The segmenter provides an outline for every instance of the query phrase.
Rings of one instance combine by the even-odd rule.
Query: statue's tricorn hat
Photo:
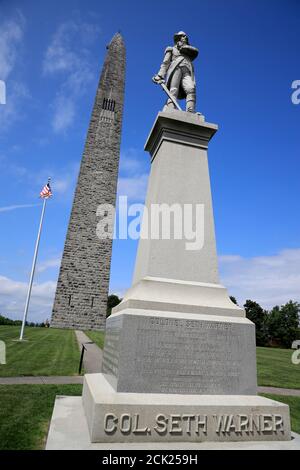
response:
[[[187,34],[185,32],[181,31],[177,32],[179,33],[174,34],[174,43],[175,43],[183,36],[187,36]],[[188,41],[187,42],[188,44]]]

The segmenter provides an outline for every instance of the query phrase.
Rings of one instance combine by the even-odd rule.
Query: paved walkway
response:
[[[29,377],[22,376],[19,377],[0,377],[0,385],[25,384],[58,384],[56,385],[65,384],[83,384],[83,376],[27,376]],[[258,393],[265,393],[289,396],[300,396],[300,390],[296,389],[289,389],[270,387],[258,387]]]
[[[83,376],[27,376],[29,377],[23,376],[19,377],[0,377],[0,385],[26,384],[58,384],[56,385],[65,384],[83,384]]]
[[[290,389],[280,388],[270,387],[266,387],[260,386],[262,387],[258,387],[258,392],[261,393],[267,393],[281,395],[296,396],[300,396],[300,390],[298,389]]]
[[[90,339],[86,334],[81,331],[77,330],[75,332],[80,351],[83,343],[86,349],[84,356],[83,365],[86,373],[93,373],[100,372],[102,363],[103,353],[101,349],[94,343]],[[78,376],[32,376],[24,377],[26,376],[16,377],[0,377],[0,385],[23,384],[83,384],[83,376],[76,375]],[[290,396],[300,396],[300,389],[290,389],[270,387],[262,387],[264,386],[258,388],[258,393],[265,393]]]
[[[101,372],[102,359],[103,355],[102,351],[84,332],[77,330],[75,332],[78,343],[81,351],[83,343],[86,349],[84,353],[84,357],[83,362],[85,373],[92,373]]]

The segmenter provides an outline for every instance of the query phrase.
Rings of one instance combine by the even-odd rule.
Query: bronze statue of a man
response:
[[[174,46],[166,47],[164,58],[159,71],[153,78],[154,83],[158,83],[165,82],[169,92],[175,100],[186,98],[186,111],[189,112],[195,113],[196,97],[196,85],[194,73],[194,69],[192,61],[198,56],[198,49],[189,45],[189,41],[187,35],[182,30],[174,35]],[[173,100],[169,98],[166,104],[166,108],[175,108]]]

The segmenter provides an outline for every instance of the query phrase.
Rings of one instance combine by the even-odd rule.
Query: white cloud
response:
[[[27,283],[13,280],[4,276],[0,276],[0,313],[14,319],[22,319],[25,303],[28,285]],[[50,319],[53,302],[56,286],[56,282],[52,281],[48,281],[46,282],[33,284],[32,293],[28,316],[28,321],[40,322],[45,320],[46,318]]]
[[[149,176],[146,170],[150,170],[150,163],[147,167],[148,160],[146,154],[135,148],[129,148],[121,153],[120,160],[120,176],[118,180],[118,196],[127,196],[130,203],[131,202],[144,202],[146,193]]]
[[[13,18],[3,21],[0,25],[0,80],[6,81],[6,104],[0,107],[0,134],[5,133],[14,123],[23,118],[25,109],[24,100],[30,96],[27,88],[25,84],[15,79],[13,75],[14,70],[19,61],[20,53],[22,45],[25,27],[25,19],[21,13],[17,12]]]
[[[7,80],[13,69],[17,60],[18,48],[23,38],[25,22],[23,15],[18,11],[14,19],[7,20],[1,23],[0,28],[0,80]]]
[[[3,133],[7,131],[12,125],[24,117],[24,113],[22,104],[24,103],[24,100],[29,99],[30,95],[27,88],[24,84],[17,82],[11,82],[7,85],[6,104],[0,107],[0,132]]]
[[[61,82],[58,94],[54,102],[54,115],[52,121],[52,127],[55,133],[60,133],[65,131],[73,124],[76,113],[76,105],[79,96],[85,93],[94,77],[93,66],[89,49],[86,46],[93,42],[99,33],[99,25],[89,24],[78,19],[67,21],[59,25],[46,51],[43,63],[43,72],[45,76],[57,76],[61,78]]]
[[[75,116],[75,105],[74,100],[68,97],[61,95],[56,98],[53,106],[54,110],[54,115],[52,121],[52,125],[54,132],[58,133],[63,132],[73,123]]]
[[[38,264],[37,267],[37,272],[43,272],[47,270],[52,268],[56,268],[60,267],[61,261],[61,257],[62,256],[50,259],[49,259]]]
[[[81,71],[90,74],[89,53],[86,47],[87,45],[95,40],[100,30],[98,25],[85,23],[78,19],[76,20],[69,20],[59,25],[53,36],[50,44],[47,49],[44,60],[43,67],[44,73],[69,72],[76,75]]]
[[[127,195],[129,202],[144,202],[146,193],[147,186],[149,175],[147,174],[143,174],[133,177],[120,177],[118,181],[118,196]]]
[[[58,193],[63,194],[67,192],[70,186],[70,179],[68,178],[62,178],[60,179],[56,179],[54,183],[53,185],[52,183],[52,188],[55,188],[55,192],[56,194]]]
[[[125,151],[121,153],[120,160],[120,171],[122,175],[127,173],[127,176],[139,173],[143,173],[145,166],[147,163],[147,156],[150,168],[150,161],[148,155],[145,155],[145,152],[141,152],[140,150],[134,148],[130,148]]]
[[[223,284],[227,287],[230,294],[236,296],[240,304],[244,303],[246,299],[255,300],[265,308],[269,309],[275,305],[280,305],[292,300],[300,302],[300,249],[285,249],[272,256],[265,256],[246,258],[234,255],[219,257],[221,278]]]
[[[255,300],[265,308],[270,309],[276,304],[280,305],[292,300],[300,302],[300,249],[286,249],[273,256],[265,256],[249,258],[244,258],[237,255],[223,256],[219,257],[222,283],[227,287],[230,295],[236,296],[241,306],[247,299]],[[13,280],[0,275],[0,313],[13,318],[22,318],[27,289],[27,283]],[[28,321],[42,321],[50,317],[55,293],[56,282],[52,281],[34,283]],[[37,271],[43,272],[51,268],[57,268],[60,264],[60,256],[39,263]],[[111,291],[122,297],[126,289],[114,284],[111,279]]]
[[[12,162],[10,158],[7,156],[2,155],[2,157],[0,160],[0,169],[2,174],[5,174],[11,176],[20,181],[24,182],[24,179],[30,179],[31,174],[28,169]]]
[[[3,212],[13,211],[13,210],[25,208],[29,208],[38,206],[40,204],[24,204],[20,205],[12,205],[8,206],[0,207],[0,213]]]
[[[76,183],[78,175],[79,169],[79,163],[73,164],[73,163],[63,168],[58,171],[54,169],[45,169],[39,176],[40,182],[43,178],[46,179],[46,175],[51,175],[51,186],[54,198],[56,198],[63,195],[65,200],[67,195],[72,198],[74,194],[74,190]],[[58,176],[62,174],[64,176]],[[69,197],[67,198],[69,201]]]
[[[71,50],[70,39],[71,32],[69,27],[67,23],[60,25],[58,29],[54,35],[50,44],[47,49],[46,54],[44,59],[43,68],[44,73],[48,73],[52,74],[59,71],[68,71],[75,67],[76,67],[78,58],[75,52]]]
[[[64,199],[64,201],[68,201],[68,204],[73,195],[79,169],[79,163],[72,163],[61,168],[51,167],[45,167],[38,171],[30,171],[30,169],[13,163],[9,157],[0,154],[0,172],[10,178],[13,177],[15,181],[19,181],[23,186],[25,185],[27,191],[26,193],[30,200],[32,201],[37,199],[42,188],[47,181],[48,177],[51,176],[51,186],[53,193],[53,200],[55,201]],[[26,204],[25,207],[32,207],[36,204]],[[10,207],[14,208],[15,204],[11,204]]]

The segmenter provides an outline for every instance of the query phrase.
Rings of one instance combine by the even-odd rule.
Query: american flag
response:
[[[48,198],[52,196],[52,193],[49,182],[43,187],[43,188],[41,192],[40,193],[40,197],[43,198]]]

